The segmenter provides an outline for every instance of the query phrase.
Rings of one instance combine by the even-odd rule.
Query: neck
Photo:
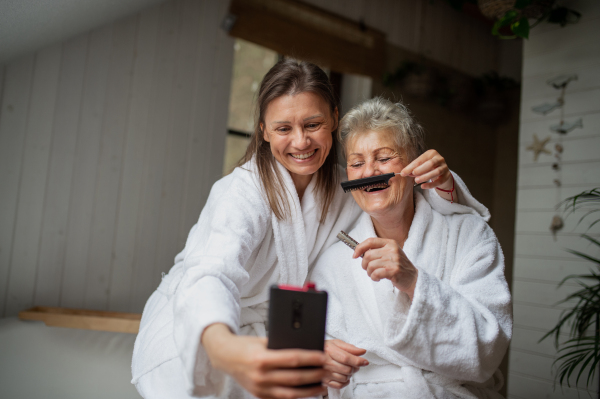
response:
[[[292,179],[296,189],[299,199],[302,200],[303,196],[304,193],[311,180],[313,175],[299,175],[294,173],[290,173]]]
[[[379,238],[393,239],[402,247],[407,238],[415,213],[414,203],[414,199],[412,195],[410,195],[405,202],[391,210],[379,215],[371,215],[372,220],[376,234]]]

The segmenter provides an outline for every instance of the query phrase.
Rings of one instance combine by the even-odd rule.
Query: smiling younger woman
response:
[[[286,60],[275,65],[262,80],[258,96],[255,132],[244,158],[232,173],[215,183],[197,224],[191,230],[184,249],[175,259],[175,264],[146,304],[135,346],[132,365],[133,382],[144,398],[177,398],[202,397],[243,398],[247,397],[282,398],[315,396],[326,392],[323,386],[308,388],[300,386],[322,382],[337,388],[345,386],[353,372],[369,363],[361,357],[366,351],[338,340],[326,342],[325,352],[298,350],[267,350],[266,342],[269,287],[274,284],[303,285],[319,255],[335,242],[337,233],[355,223],[361,211],[350,195],[344,195],[339,186],[344,171],[337,165],[336,136],[338,124],[338,104],[327,75],[315,64]],[[435,151],[424,154],[402,172],[434,179],[433,185],[447,184],[450,174],[443,159]],[[460,196],[468,206],[477,203],[468,194]]]

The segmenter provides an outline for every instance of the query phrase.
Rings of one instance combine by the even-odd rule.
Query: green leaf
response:
[[[528,39],[529,33],[530,28],[528,19],[524,17],[518,21],[511,24],[511,29],[512,31],[516,36]]]
[[[575,255],[588,260],[595,263],[600,264],[600,259],[597,259],[590,256],[577,251],[571,250],[567,250],[567,252],[569,252]]]
[[[506,12],[500,19],[495,22],[492,28],[492,34],[501,38],[507,38],[501,34],[500,31],[501,27],[510,26],[515,22],[518,15],[518,11],[511,9]]]

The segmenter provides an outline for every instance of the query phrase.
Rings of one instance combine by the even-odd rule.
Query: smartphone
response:
[[[308,283],[303,287],[276,285],[271,287],[270,292],[268,345],[268,349],[284,349],[293,348],[324,351],[324,345],[328,294],[324,291],[316,291],[314,283]]]

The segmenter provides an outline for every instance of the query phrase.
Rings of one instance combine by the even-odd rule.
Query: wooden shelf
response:
[[[142,314],[115,312],[73,309],[54,307],[43,307],[39,306],[19,312],[19,318],[22,320],[37,320],[42,321],[48,326],[71,328],[94,330],[130,333],[137,334],[139,327]]]

